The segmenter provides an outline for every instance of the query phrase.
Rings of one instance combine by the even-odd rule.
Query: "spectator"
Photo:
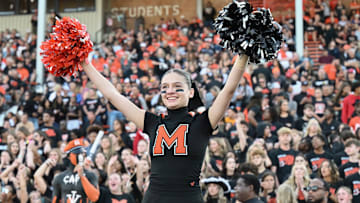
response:
[[[253,175],[245,174],[246,175],[241,175],[237,181],[237,183],[235,189],[235,196],[236,200],[238,200],[244,203],[262,203],[261,199],[260,201],[258,195],[260,188],[260,183],[259,183],[257,178]]]
[[[354,105],[356,101],[356,100],[360,100],[360,82],[355,82],[352,86],[352,90],[354,90],[354,94],[351,94],[347,96],[344,98],[342,114],[341,115],[341,119],[343,123],[348,124],[350,118],[354,111]]]
[[[344,150],[349,157],[349,159],[347,163],[343,164],[339,167],[340,177],[343,179],[355,173],[359,170],[359,164],[358,166],[359,158],[359,154],[360,144],[359,140],[354,139],[350,139],[345,142],[345,150]]]
[[[296,152],[292,149],[291,148],[291,131],[288,127],[283,127],[278,130],[279,149],[274,149],[268,153],[271,159],[272,163],[272,165],[271,170],[275,173],[277,174],[278,179],[280,183],[282,183],[287,179],[290,174],[291,170],[291,167],[294,163]]]
[[[234,157],[226,157],[224,160],[222,168],[223,168],[221,176],[223,178],[229,182],[232,191],[235,187],[237,178],[238,178],[238,172],[236,169],[236,161]]]
[[[310,175],[309,177],[308,171],[305,165],[303,164],[295,164],[292,168],[291,173],[289,177],[284,183],[292,188],[296,195],[296,199],[300,202],[304,202],[307,196],[307,192],[305,191],[305,187],[309,184],[310,180]]]
[[[343,186],[338,189],[336,194],[337,198],[337,202],[340,203],[351,203],[352,201],[352,193],[350,189],[347,187]]]
[[[204,26],[208,27],[212,27],[212,23],[213,24],[216,13],[216,9],[215,9],[210,1],[208,1],[205,6],[203,11],[204,25]]]
[[[326,145],[324,136],[318,134],[314,136],[313,136],[311,141],[313,150],[310,153],[306,154],[306,159],[308,160],[310,168],[311,168],[313,172],[317,172],[322,162],[326,160],[332,160],[332,155],[329,151],[324,148],[325,143]]]
[[[264,198],[265,198],[267,203],[276,203],[276,191],[277,187],[276,180],[276,175],[273,173],[269,171],[269,172],[263,174],[262,178],[261,179],[261,189],[260,196]]]
[[[291,187],[286,184],[281,184],[283,185],[280,185],[277,191],[277,194],[276,203],[297,203],[296,196],[294,192]]]
[[[322,162],[318,171],[318,177],[319,177],[325,181],[328,184],[329,188],[329,199],[335,202],[336,202],[336,191],[342,184],[343,186],[343,179],[340,178],[339,171],[333,161],[326,160]]]
[[[308,193],[307,202],[311,203],[316,202],[326,203],[329,202],[328,197],[328,187],[326,183],[321,179],[317,178],[313,179],[311,179],[308,187],[307,188]]]
[[[204,195],[204,201],[207,203],[213,202],[224,203],[228,202],[227,198],[224,195],[224,193],[229,193],[230,191],[230,186],[228,182],[224,179],[220,177],[216,178],[217,177],[211,177],[207,178],[202,181],[206,186],[206,191]]]

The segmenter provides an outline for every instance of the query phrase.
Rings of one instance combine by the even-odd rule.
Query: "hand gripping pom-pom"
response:
[[[42,49],[41,55],[43,56],[42,61],[46,69],[52,74],[56,76],[70,76],[75,75],[77,71],[81,71],[80,63],[85,61],[92,49],[93,44],[88,33],[86,31],[86,26],[80,23],[77,19],[73,19],[68,17],[65,17],[60,20],[57,20],[49,39],[41,44],[40,48]]]
[[[280,25],[276,21],[275,22],[269,9],[259,8],[253,12],[253,8],[248,2],[238,2],[235,0],[226,6],[220,11],[218,16],[215,20],[214,26],[221,39],[220,45],[227,49],[228,49],[235,53],[248,55],[251,63],[258,63],[270,60],[275,59],[283,41],[282,30]]]

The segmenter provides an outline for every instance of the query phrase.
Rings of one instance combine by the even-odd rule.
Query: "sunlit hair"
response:
[[[263,158],[265,158],[266,153],[262,145],[255,143],[257,144],[252,144],[248,149],[247,153],[246,154],[246,162],[250,162],[252,154],[253,155],[256,155],[254,154],[256,151],[256,154],[262,155]],[[264,153],[261,153],[262,152]]]
[[[189,88],[190,89],[192,85],[191,84],[191,77],[190,73],[187,72],[181,69],[171,69],[166,72],[165,73],[163,76],[163,77],[171,73],[175,73],[181,76],[185,79],[186,83]]]
[[[218,153],[219,153],[221,157],[226,157],[224,156],[228,153],[227,152],[231,150],[231,147],[227,140],[226,140],[223,138],[218,137],[214,137],[210,139],[211,141],[215,141],[216,142],[218,146],[218,151],[219,149]],[[210,157],[211,156],[212,156],[215,154],[209,150]],[[209,145],[210,145],[210,141],[209,140]]]
[[[305,136],[309,136],[311,126],[314,125],[316,125],[317,129],[318,129],[316,134],[322,134],[322,129],[318,121],[314,118],[310,119],[307,125],[305,132]]]
[[[287,184],[295,191],[297,186],[295,180],[295,169],[299,167],[303,168],[304,174],[303,180],[304,178],[304,184],[307,185],[310,183],[310,178],[309,173],[305,165],[303,164],[297,164],[293,165],[290,176],[289,177],[285,182]]]
[[[217,137],[213,137],[210,139],[214,141],[218,144],[220,157],[225,158],[226,154],[230,151],[231,151],[231,146],[229,142],[224,138]],[[204,160],[205,163],[210,163],[211,157],[214,156],[214,153],[210,151],[209,147],[210,143],[210,140],[208,146],[206,149]],[[212,172],[212,170],[209,170],[207,167],[203,170],[205,170],[205,176],[216,176],[220,175],[220,174]]]
[[[276,193],[276,202],[279,203],[297,203],[296,195],[292,187],[289,185],[285,183],[281,185],[280,185]]]

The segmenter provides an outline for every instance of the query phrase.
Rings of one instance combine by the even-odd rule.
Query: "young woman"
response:
[[[315,108],[315,110],[314,117],[321,123],[323,122],[325,118],[324,116],[325,110],[327,106],[327,103],[325,101],[323,97],[322,89],[318,88],[316,88],[315,91],[315,96],[313,100],[313,104]]]
[[[206,160],[208,164],[207,167],[210,168],[208,169],[214,173],[211,174],[215,176],[219,175],[222,170],[223,170],[222,165],[224,159],[229,149],[227,147],[224,141],[226,141],[222,138],[216,137],[214,137],[209,140],[209,150],[207,150],[205,157]]]
[[[112,142],[112,138],[108,136],[104,136],[101,140],[100,147],[100,151],[103,152],[104,156],[105,156],[106,160],[109,160],[111,156],[115,154],[115,153]]]
[[[336,166],[333,162],[329,160],[326,160],[322,162],[318,171],[318,176],[324,180],[329,186],[329,193],[330,191],[329,197],[332,201],[336,202],[336,191],[343,183],[342,179],[340,177],[339,172]]]
[[[122,112],[127,119],[135,123],[137,127],[149,135],[150,141],[151,171],[150,184],[143,200],[144,203],[157,202],[155,203],[170,202],[174,203],[179,202],[203,202],[199,185],[199,178],[202,164],[209,137],[224,114],[227,108],[247,64],[248,56],[244,55],[237,58],[234,65],[231,70],[226,83],[210,108],[201,114],[190,115],[187,109],[190,100],[194,95],[195,90],[191,88],[191,82],[190,75],[186,72],[179,69],[171,69],[162,76],[160,89],[162,100],[168,111],[168,116],[164,117],[155,115],[139,108],[125,97],[117,92],[116,88],[105,78],[90,64],[82,63],[85,72],[95,85],[103,94],[118,110]]]
[[[310,177],[307,169],[305,165],[306,164],[295,164],[292,169],[290,177],[286,180],[284,184],[286,184],[290,186],[295,192],[298,202],[305,202],[306,197],[307,193],[304,189],[310,182]]]
[[[266,199],[267,203],[276,203],[276,193],[275,193],[277,188],[276,179],[276,175],[272,172],[269,171],[269,172],[264,173],[261,179],[261,192],[260,196]]]
[[[229,192],[230,187],[226,181],[220,177],[216,178],[217,177],[210,177],[203,180],[201,181],[205,183],[206,188],[204,196],[204,198],[203,198],[205,203],[227,203],[228,201],[224,194]]]
[[[279,121],[282,125],[283,126],[287,127],[292,128],[294,120],[291,114],[290,115],[289,106],[289,101],[286,99],[282,100],[281,100],[279,104]]]
[[[281,184],[283,185],[280,185],[277,191],[277,195],[276,202],[279,203],[298,203],[297,199],[296,198],[295,192],[293,190],[290,186],[286,184]]]
[[[237,166],[236,161],[234,157],[229,156],[225,158],[223,164],[223,169],[221,175],[222,178],[226,179],[229,183],[231,187],[231,189],[234,189],[236,185],[236,182],[238,178],[238,175],[236,170]]]

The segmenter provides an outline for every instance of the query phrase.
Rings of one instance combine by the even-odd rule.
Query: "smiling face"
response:
[[[165,74],[163,78],[162,77],[161,88],[161,94],[162,100],[167,108],[170,109],[176,109],[187,106],[190,98],[192,97],[194,93],[193,91],[186,82],[186,81],[185,77],[177,73],[173,72],[167,74]]]
[[[117,191],[120,187],[121,182],[121,178],[119,174],[114,173],[110,175],[109,180],[109,188],[111,192],[113,192]]]

